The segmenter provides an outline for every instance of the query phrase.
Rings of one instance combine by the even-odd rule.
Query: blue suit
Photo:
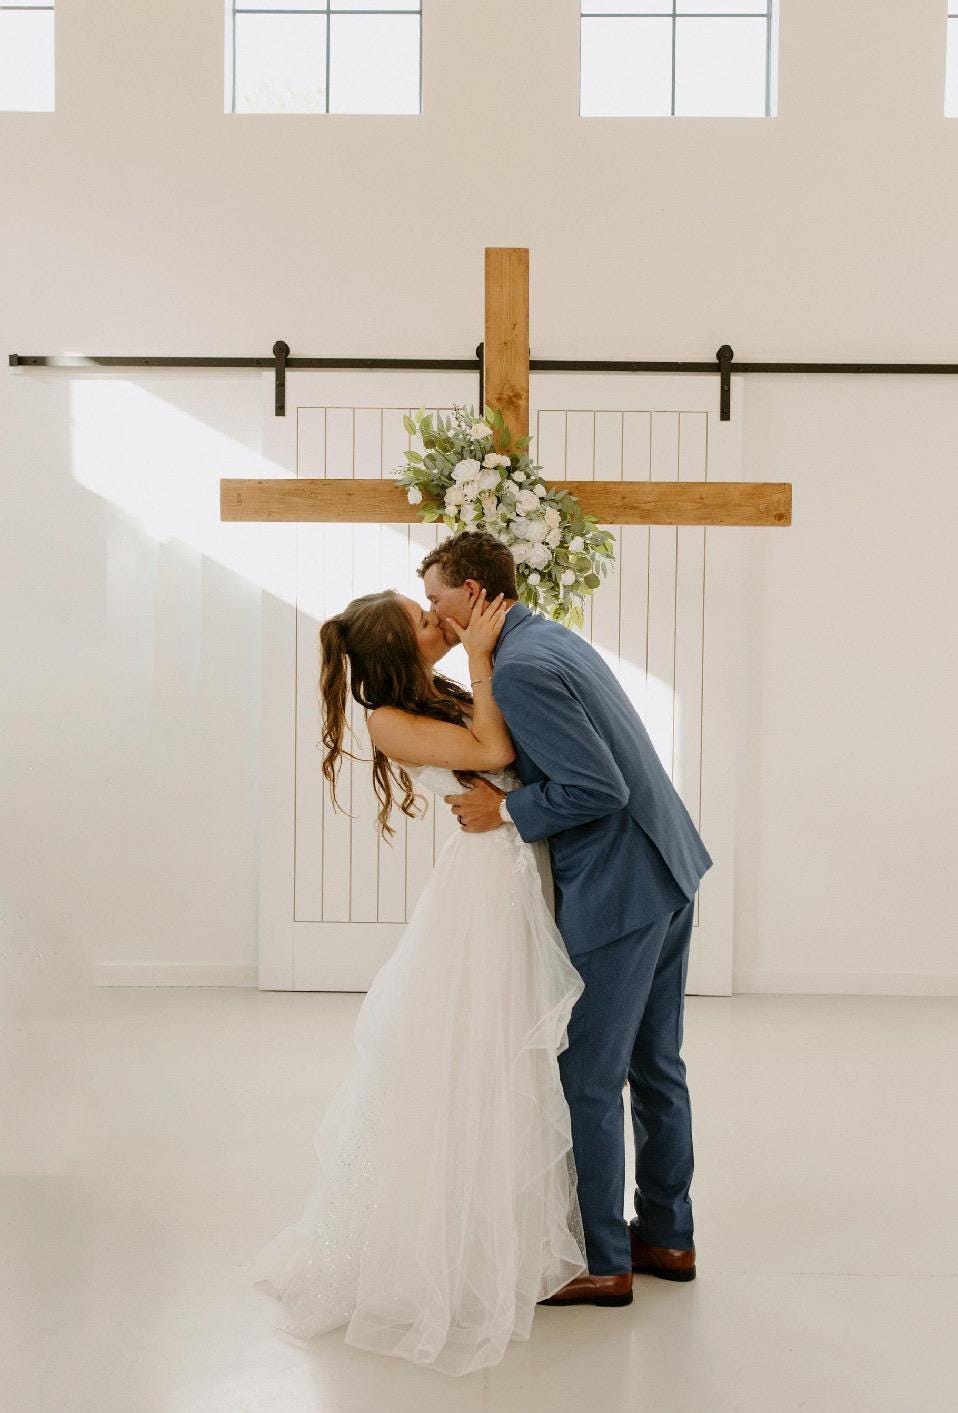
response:
[[[568,1047],[558,1061],[572,1120],[573,1141],[590,1273],[608,1275],[631,1267],[628,1229],[624,1217],[624,1147],[622,1091],[628,1079],[636,1150],[635,1228],[645,1242],[684,1249],[693,1246],[689,1191],[693,1164],[690,1103],[681,1053],[684,998],[695,891],[712,862],[635,709],[602,657],[579,636],[517,602],[509,611],[494,652],[493,693],[512,735],[522,787],[509,793],[507,808],[523,840],[548,840],[556,894],[556,921],[585,988],[570,1018]]]

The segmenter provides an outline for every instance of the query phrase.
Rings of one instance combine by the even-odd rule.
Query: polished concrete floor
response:
[[[407,1413],[537,1413],[542,1410],[648,1413],[931,1413],[958,1408],[958,1134],[955,1123],[958,1064],[958,1000],[793,996],[689,999],[685,1048],[695,1121],[697,1281],[683,1285],[637,1277],[632,1307],[538,1310],[530,1342],[513,1344],[499,1367],[458,1379],[346,1348],[339,1330],[305,1346],[276,1331],[276,1302],[249,1281],[249,1256],[298,1211],[311,1166],[310,1135],[348,1063],[358,996],[272,994],[240,989],[93,988],[62,953],[23,946],[3,958],[2,1332],[0,1408],[6,1413]]]

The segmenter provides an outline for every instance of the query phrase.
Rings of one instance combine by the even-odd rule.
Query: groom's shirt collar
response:
[[[521,601],[517,600],[505,611],[506,621],[503,626],[500,636],[493,650],[493,661],[495,661],[496,655],[506,635],[527,617],[531,615],[531,610],[526,606],[522,605]],[[513,609],[519,609],[519,613],[513,613]]]

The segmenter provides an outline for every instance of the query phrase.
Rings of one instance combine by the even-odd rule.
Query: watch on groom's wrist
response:
[[[499,813],[500,819],[505,823],[511,823],[511,817],[507,808],[507,797],[505,794],[500,802]]]

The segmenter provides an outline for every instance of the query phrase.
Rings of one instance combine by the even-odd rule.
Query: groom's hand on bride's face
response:
[[[444,801],[450,805],[463,832],[483,832],[504,826],[499,814],[500,804],[504,793],[483,779],[479,779],[466,793],[451,794],[444,797]]]

